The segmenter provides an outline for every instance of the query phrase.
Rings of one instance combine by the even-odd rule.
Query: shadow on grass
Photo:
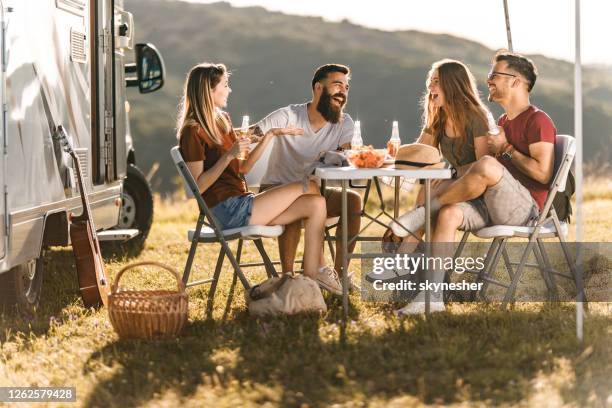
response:
[[[0,318],[15,332],[20,331],[31,332],[37,335],[46,333],[49,328],[51,318],[57,319],[66,306],[80,301],[78,281],[73,252],[71,248],[63,248],[44,252],[44,273],[40,303],[34,316],[21,314],[13,310],[5,311]],[[0,340],[5,341],[6,333],[0,332]]]
[[[605,392],[580,382],[586,367],[577,358],[581,348],[575,339],[570,317],[573,310],[567,306],[539,312],[504,312],[491,310],[473,314],[435,314],[428,320],[418,317],[398,321],[390,317],[382,331],[368,330],[349,324],[346,343],[338,341],[339,325],[326,324],[316,315],[258,321],[241,311],[229,322],[197,321],[191,324],[179,340],[161,342],[117,341],[91,355],[84,369],[94,371],[99,362],[109,367],[118,364],[123,368],[116,374],[98,383],[87,399],[86,406],[140,406],[168,391],[185,400],[192,398],[200,386],[218,386],[226,396],[238,390],[259,384],[273,389],[274,393],[248,394],[252,403],[272,402],[286,406],[305,404],[320,406],[352,400],[368,401],[374,398],[384,401],[400,397],[408,397],[427,403],[446,403],[464,401],[488,404],[525,402],[534,391],[533,382],[540,376],[552,373],[561,358],[571,362],[566,388],[561,390],[564,400],[584,402],[586,397],[595,393],[605,401]],[[610,323],[603,317],[593,316],[589,323],[587,338]],[[591,375],[605,377],[605,368]],[[606,346],[600,352],[606,354],[610,348]],[[234,400],[245,397],[236,393]]]
[[[0,327],[10,327],[12,332],[23,332],[32,333],[37,335],[44,334],[49,330],[51,320],[59,321],[64,318],[71,318],[70,311],[65,311],[67,307],[73,304],[79,304],[82,310],[74,312],[79,313],[84,311],[79,291],[78,279],[74,256],[71,247],[55,248],[44,252],[44,271],[41,298],[35,315],[28,315],[20,313],[13,309],[0,310]],[[129,259],[137,256],[136,252],[127,251],[116,255],[104,261],[117,261],[125,263]],[[0,341],[6,341],[7,331],[0,331]],[[109,274],[109,268],[106,268],[106,273]]]

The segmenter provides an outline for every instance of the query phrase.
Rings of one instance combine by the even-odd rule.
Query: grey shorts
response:
[[[457,204],[463,212],[463,222],[460,229],[466,231],[471,231],[494,225],[503,225],[524,226],[539,216],[539,208],[528,190],[506,170],[504,166],[502,177],[496,185],[489,187],[480,198]]]

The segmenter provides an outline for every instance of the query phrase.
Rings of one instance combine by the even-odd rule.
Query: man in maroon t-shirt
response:
[[[542,209],[553,174],[556,128],[547,114],[530,104],[529,94],[536,82],[537,71],[532,61],[518,54],[507,52],[498,52],[493,59],[491,70],[488,75],[489,100],[499,103],[506,112],[498,121],[500,131],[498,135],[489,135],[487,140],[490,153],[472,164],[455,182],[431,201],[432,212],[438,212],[432,238],[434,242],[447,243],[453,242],[458,229],[469,231],[480,229],[489,225],[525,225],[537,217]],[[418,207],[397,219],[408,229],[415,232],[425,223],[425,211],[423,207]],[[398,312],[406,314],[422,313],[424,308],[422,294]],[[432,311],[444,310],[440,292],[432,295]],[[396,235],[404,236],[408,233],[394,222],[391,226]],[[445,272],[437,269],[433,274],[433,281],[441,282]]]

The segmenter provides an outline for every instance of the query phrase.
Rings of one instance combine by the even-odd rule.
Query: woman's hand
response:
[[[304,133],[304,129],[295,127],[296,126],[291,125],[290,126],[283,128],[273,128],[269,130],[266,134],[267,135],[275,136],[288,135],[292,136],[297,135],[303,135]]]
[[[236,140],[230,149],[227,154],[229,155],[231,159],[237,158],[240,154],[242,152],[247,152],[249,151],[250,139],[249,137],[241,137]]]
[[[260,157],[262,153],[268,144],[274,137],[284,135],[304,135],[304,130],[291,125],[284,128],[273,128],[267,131],[266,133],[256,146],[250,153],[246,161],[241,161],[241,165],[240,169],[243,174],[247,174],[252,168],[255,163]]]

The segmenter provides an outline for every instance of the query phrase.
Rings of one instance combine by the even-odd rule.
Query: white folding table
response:
[[[394,219],[398,218],[399,202],[399,184],[400,177],[425,180],[425,209],[426,213],[425,226],[425,242],[431,242],[431,213],[430,209],[431,199],[431,179],[451,179],[451,169],[410,169],[378,168],[373,169],[348,167],[322,167],[316,169],[314,175],[322,180],[335,180],[340,182],[342,190],[341,201],[342,234],[341,238],[343,252],[342,275],[343,299],[344,321],[348,316],[348,275],[347,270],[349,258],[360,258],[359,254],[348,254],[347,207],[347,185],[350,180],[358,180],[371,179],[375,177],[395,177]],[[429,291],[425,292],[425,306],[426,314],[430,312]]]

